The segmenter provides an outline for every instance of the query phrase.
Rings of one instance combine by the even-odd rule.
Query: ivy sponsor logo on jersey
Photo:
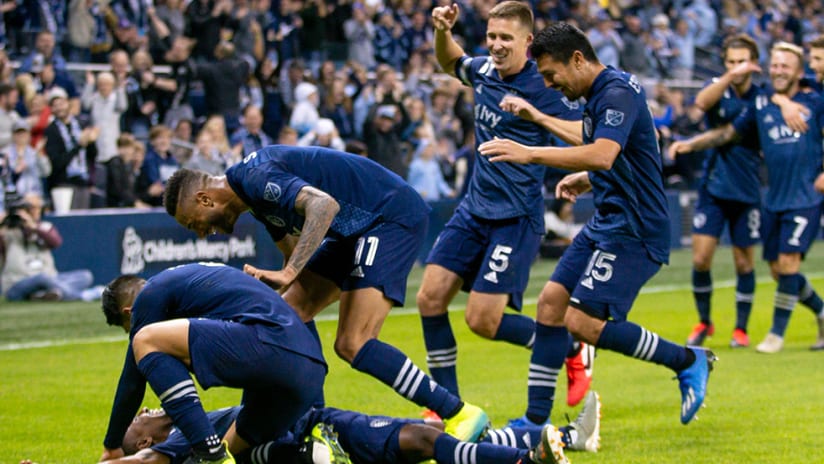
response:
[[[169,238],[151,239],[143,239],[133,227],[127,227],[124,232],[122,242],[121,274],[136,274],[144,271],[148,264],[161,263],[164,268],[174,263],[196,261],[218,261],[227,262],[231,259],[239,259],[254,258],[256,254],[256,244],[252,235],[248,235],[242,238],[232,237],[222,240],[191,239],[179,242]]]
[[[503,117],[496,111],[483,104],[475,104],[474,111],[475,120],[490,129],[494,129]]]

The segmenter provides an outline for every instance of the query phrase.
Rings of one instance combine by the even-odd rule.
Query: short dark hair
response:
[[[17,90],[16,87],[10,84],[4,83],[0,83],[0,96],[5,96],[11,93],[16,90]]]
[[[489,11],[488,15],[489,19],[493,18],[516,19],[531,32],[534,26],[534,18],[531,7],[528,3],[512,0],[507,0],[496,5]]]
[[[728,37],[724,40],[722,57],[726,60],[726,53],[730,48],[743,49],[747,49],[750,51],[751,59],[757,61],[759,60],[760,55],[757,43],[748,34],[740,33]]]
[[[824,35],[821,35],[809,42],[809,47],[812,48],[824,48]]]
[[[597,63],[598,59],[593,48],[586,35],[581,29],[569,23],[561,22],[557,22],[552,24],[536,34],[530,49],[531,54],[536,60],[542,56],[547,55],[555,61],[565,64],[569,63],[575,51],[580,51],[585,59],[590,62]]]
[[[173,217],[176,216],[177,206],[181,197],[185,198],[197,188],[205,185],[208,174],[204,172],[182,168],[178,170],[167,180],[163,198],[163,203],[168,214]]]
[[[101,299],[102,309],[108,325],[115,326],[123,326],[123,315],[122,310],[124,307],[132,305],[137,295],[142,288],[146,280],[134,275],[122,275],[110,282],[103,290]]]

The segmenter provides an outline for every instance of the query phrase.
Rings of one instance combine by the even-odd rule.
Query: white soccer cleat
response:
[[[771,354],[777,353],[782,350],[784,342],[784,338],[771,332],[766,335],[766,336],[762,342],[757,345],[756,351],[760,353]]]
[[[570,423],[568,432],[570,439],[569,449],[577,451],[597,452],[600,447],[600,428],[601,404],[599,395],[595,391],[590,391],[587,395],[582,409],[574,422]]]

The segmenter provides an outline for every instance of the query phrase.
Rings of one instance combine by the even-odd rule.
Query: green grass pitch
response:
[[[807,351],[816,334],[814,320],[808,309],[798,306],[789,326],[785,350],[777,355],[758,355],[752,348],[734,351],[727,347],[734,320],[734,292],[730,250],[722,247],[716,257],[713,304],[717,333],[707,344],[721,357],[711,378],[705,409],[698,412],[699,420],[685,427],[678,422],[680,396],[672,371],[601,350],[596,361],[594,386],[603,400],[602,448],[599,454],[569,453],[573,463],[824,463],[824,448],[820,443],[824,406],[824,353]],[[0,464],[10,464],[28,457],[40,463],[88,463],[97,461],[126,344],[123,332],[107,326],[96,303],[13,304],[0,300]],[[469,332],[462,320],[463,295],[455,303],[451,316],[459,347],[459,374],[462,397],[487,409],[496,427],[523,413],[526,400],[526,380],[529,352],[523,348],[486,341]],[[666,338],[682,343],[696,319],[690,288],[690,252],[684,249],[673,253],[671,264],[658,273],[638,299],[630,318]],[[334,310],[329,308],[318,323],[330,369],[326,385],[327,404],[375,414],[417,417],[422,410],[369,377],[346,366],[331,351],[335,331]],[[384,325],[381,338],[406,352],[421,368],[426,366],[419,317],[412,307],[422,271],[417,268],[411,275],[406,309],[395,309]],[[755,346],[770,327],[774,286],[763,262],[757,268],[758,288],[749,330]],[[534,315],[536,297],[555,263],[541,260],[534,265],[524,313]],[[802,268],[820,292],[824,293],[824,247],[818,242]],[[237,404],[238,391],[216,388],[202,394],[207,409]],[[552,418],[559,426],[578,412],[565,405],[565,385],[560,385]],[[143,403],[154,408],[159,402],[150,391]]]

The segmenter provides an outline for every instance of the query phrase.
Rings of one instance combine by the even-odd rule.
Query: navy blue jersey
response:
[[[109,448],[119,447],[126,429],[145,394],[146,380],[137,368],[131,342],[137,332],[143,327],[152,323],[181,318],[201,318],[232,321],[245,324],[265,324],[270,330],[260,332],[263,341],[325,364],[320,346],[292,308],[274,291],[265,284],[237,269],[218,263],[194,263],[169,268],[150,278],[136,298],[132,307],[130,341],[113,406],[108,430],[104,444]]]
[[[543,113],[569,120],[580,120],[580,105],[576,102],[570,102],[558,91],[546,88],[543,78],[537,70],[537,66],[531,59],[519,73],[502,79],[493,65],[491,58],[462,56],[456,64],[456,74],[463,83],[474,88],[474,113],[476,146],[495,137],[512,140],[530,146],[546,146],[552,143],[551,134],[542,127],[503,110],[498,105],[506,95],[522,97]],[[486,156],[477,157],[467,194],[461,204],[473,215],[486,219],[506,219],[521,216],[529,216],[539,232],[543,231],[543,214],[544,206],[541,188],[545,170],[545,166],[535,164],[491,163]]]
[[[367,158],[321,147],[299,147],[273,145],[252,153],[226,171],[227,181],[236,194],[250,207],[253,215],[264,224],[274,240],[279,242],[286,234],[299,235],[306,219],[295,211],[295,201],[300,190],[306,186],[312,186],[332,196],[340,204],[340,210],[334,218],[327,235],[341,238],[357,236],[379,222],[394,222],[411,228],[428,216],[429,208],[417,192],[400,177]]]
[[[177,428],[173,428],[165,441],[152,446],[152,450],[169,457],[171,464],[178,464],[184,462],[191,452],[191,445],[185,436]],[[207,415],[214,428],[218,436],[223,436],[229,428],[236,418],[241,409],[238,407],[232,407],[208,412]]]
[[[809,130],[803,134],[794,131],[787,126],[781,114],[780,108],[770,101],[770,95],[760,95],[750,107],[735,119],[733,126],[743,139],[757,139],[763,152],[768,174],[769,187],[765,200],[765,209],[775,212],[813,207],[821,203],[822,197],[813,187],[815,179],[822,172],[822,130],[824,126],[824,102],[816,92],[805,93],[799,92],[793,96],[792,100],[805,106],[811,110],[808,122]]]
[[[711,150],[704,164],[704,187],[716,198],[736,201],[749,204],[759,204],[761,199],[760,189],[759,166],[761,161],[759,153],[757,140],[755,137],[726,144]],[[716,128],[732,121],[754,101],[756,97],[764,93],[761,87],[752,85],[746,93],[739,97],[731,87],[726,89],[721,99],[705,113],[708,128]]]
[[[592,187],[596,212],[584,229],[595,242],[611,242],[623,240],[640,241],[653,260],[660,263],[668,262],[670,243],[670,227],[667,205],[663,187],[662,162],[651,114],[647,106],[645,92],[634,76],[609,67],[598,75],[592,85],[583,114],[583,143],[589,144],[600,138],[611,140],[619,144],[621,149],[610,170],[590,171],[589,177]]]

